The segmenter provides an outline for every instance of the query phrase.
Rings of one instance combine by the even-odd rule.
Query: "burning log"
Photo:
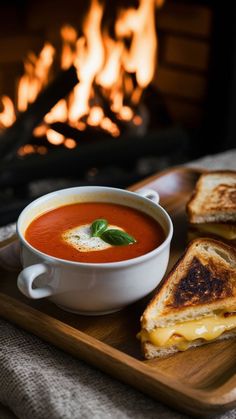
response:
[[[106,165],[110,165],[122,167],[131,167],[139,157],[158,155],[159,156],[168,155],[172,149],[172,153],[177,153],[181,146],[181,152],[187,151],[189,146],[189,139],[185,131],[179,128],[172,128],[172,129],[160,131],[154,131],[145,136],[123,137],[118,140],[114,138],[109,139],[92,143],[84,143],[79,147],[72,150],[62,149],[55,150],[42,156],[36,155],[31,155],[23,159],[14,159],[14,161],[3,163],[0,172],[0,187],[14,186],[27,184],[30,178],[31,181],[44,178],[69,177],[73,176],[77,179],[87,170],[92,167],[102,167]]]
[[[61,71],[55,79],[48,85],[46,89],[41,92],[33,104],[31,104],[25,112],[20,115],[13,125],[4,132],[0,137],[0,154],[1,158],[10,159],[12,158],[19,147],[24,144],[30,142],[32,135],[33,129],[41,122],[43,118],[58,101],[69,93],[78,82],[77,72],[74,66],[72,66],[67,70]]]
[[[144,122],[141,116],[140,107],[139,105],[133,105],[129,96],[124,95],[124,99],[122,109],[120,110],[126,113],[126,115],[117,115],[111,108],[111,104],[108,98],[106,97],[104,89],[102,87],[95,84],[93,87],[94,88],[95,96],[94,103],[95,101],[95,106],[97,105],[101,107],[105,116],[111,120],[117,127],[119,131],[119,135],[125,135],[129,132],[129,135],[135,134],[139,135],[143,130],[140,131],[139,127],[133,123],[133,116],[135,115],[140,117],[143,123]],[[126,112],[128,112],[128,118]]]
[[[112,136],[101,128],[99,126],[91,127],[87,125],[85,129],[86,130],[80,130],[74,127],[73,127],[66,123],[60,122],[56,122],[51,124],[50,123],[50,128],[57,132],[65,137],[74,139],[78,144],[83,143],[94,142],[98,141],[102,139],[108,139],[112,138]]]
[[[104,95],[101,87],[95,84],[94,85],[95,98],[97,98],[99,103],[103,110],[105,116],[109,118],[112,122],[116,124],[122,133],[122,129],[123,129],[121,121],[117,118],[116,114],[112,110],[110,106],[111,105],[110,102]]]

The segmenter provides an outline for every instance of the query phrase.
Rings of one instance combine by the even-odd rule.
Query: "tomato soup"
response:
[[[165,238],[164,232],[160,224],[151,217],[140,211],[127,206],[108,203],[91,202],[87,203],[79,203],[62,206],[47,212],[32,221],[28,227],[25,234],[25,238],[33,247],[46,254],[59,258],[77,262],[90,263],[104,263],[120,261],[134,258],[145,254],[153,250],[161,244]],[[79,226],[87,226],[92,224],[96,219],[105,219],[112,228],[120,229],[135,238],[135,243],[122,245],[107,245],[107,248],[90,248],[86,252],[86,248],[81,251],[68,241],[64,237],[76,236],[72,231],[82,231]],[[76,237],[80,237],[80,233]]]

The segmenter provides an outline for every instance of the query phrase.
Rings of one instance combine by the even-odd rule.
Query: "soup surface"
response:
[[[28,242],[39,251],[58,258],[79,262],[94,263],[105,263],[125,260],[134,258],[145,254],[151,251],[157,247],[164,241],[165,237],[163,229],[153,218],[138,210],[126,206],[107,203],[79,203],[62,206],[47,212],[32,221],[26,230],[25,237]],[[101,247],[94,250],[94,242],[89,234],[87,242],[83,242],[88,246],[87,250],[83,247],[76,246],[74,242],[76,234],[72,232],[78,232],[77,238],[81,237],[80,231],[84,232],[86,228],[90,233],[90,225],[97,219],[107,219],[110,228],[121,229],[136,239],[136,243],[121,246],[105,244],[105,248]],[[67,240],[67,237],[71,237],[74,234],[73,240]],[[78,250],[79,247],[82,251]]]

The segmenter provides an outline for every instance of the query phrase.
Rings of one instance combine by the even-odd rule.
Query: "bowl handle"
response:
[[[149,199],[154,202],[154,203],[159,204],[160,198],[158,192],[157,193],[154,189],[142,188],[135,191],[138,195],[142,195],[141,196]]]
[[[34,288],[33,289],[33,284],[35,280],[36,279],[41,275],[47,273],[49,273],[49,268],[46,264],[42,263],[38,263],[28,267],[24,268],[20,273],[17,280],[17,285],[20,291],[26,296],[33,299],[38,299],[42,298],[47,297],[53,294],[52,288],[48,285],[42,287]]]

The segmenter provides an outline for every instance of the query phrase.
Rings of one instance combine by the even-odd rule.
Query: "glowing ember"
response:
[[[23,146],[18,150],[18,155],[22,157],[25,155],[31,154],[35,152],[34,146],[29,144],[27,144]]]
[[[114,26],[114,39],[110,35],[107,29],[102,28],[102,22],[104,11],[104,5],[98,0],[92,0],[90,8],[82,26],[82,35],[78,37],[78,33],[75,28],[69,25],[64,25],[60,31],[62,43],[61,50],[60,64],[63,71],[74,65],[78,74],[79,82],[68,97],[59,101],[44,118],[43,122],[34,129],[34,137],[46,137],[50,144],[63,145],[67,148],[72,149],[77,145],[73,139],[65,137],[61,134],[50,128],[50,124],[57,122],[67,123],[81,131],[85,130],[87,125],[98,127],[115,137],[120,135],[119,121],[124,121],[135,126],[142,125],[142,117],[134,111],[139,105],[143,90],[151,81],[154,74],[157,55],[157,39],[155,27],[155,8],[161,6],[164,0],[139,0],[139,8],[121,9]],[[25,71],[18,83],[17,102],[16,110],[22,112],[26,110],[50,80],[56,51],[50,43],[45,44],[38,56],[31,52],[27,56],[24,65]],[[4,95],[1,99],[3,109],[0,113],[0,129],[11,126],[16,118],[16,111],[10,98]],[[44,154],[47,147],[24,145],[19,151],[20,155],[36,152]],[[115,119],[106,112],[108,106]],[[106,101],[106,109],[102,106]]]
[[[78,121],[75,126],[76,126],[77,129],[81,131],[84,131],[86,128],[86,123],[85,123],[82,121]]]
[[[42,137],[46,135],[47,130],[47,126],[43,124],[44,125],[40,125],[35,128],[33,132],[33,135],[36,137]]]
[[[48,129],[46,134],[47,138],[50,143],[55,145],[59,145],[63,143],[65,138],[63,138],[65,137],[52,129]]]
[[[63,99],[61,99],[51,110],[48,114],[45,115],[44,120],[45,122],[49,124],[55,122],[55,121],[66,122],[67,120],[67,105],[65,100]]]
[[[102,120],[104,116],[104,113],[102,108],[97,106],[96,107],[92,107],[88,118],[87,121],[88,124],[92,126],[99,126],[99,125]]]
[[[139,115],[135,115],[133,119],[133,123],[138,126],[142,124],[142,119]]]
[[[118,117],[122,120],[126,121],[130,121],[132,118],[134,114],[133,110],[129,107],[127,106],[123,106],[120,111]]]
[[[116,124],[111,121],[108,117],[104,117],[100,124],[101,128],[102,128],[106,131],[110,132],[113,137],[118,137],[120,135],[120,131]]]
[[[68,138],[67,138],[64,143],[65,147],[69,149],[72,149],[76,147],[76,141],[72,139]]]

